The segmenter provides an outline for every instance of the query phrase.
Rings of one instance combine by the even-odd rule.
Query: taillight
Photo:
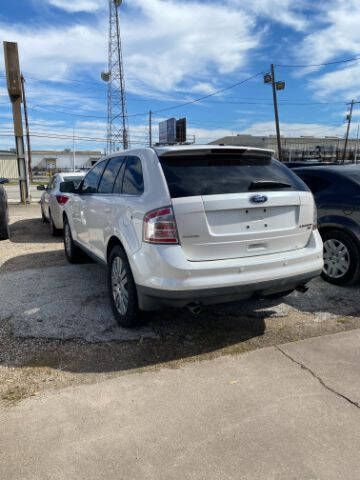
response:
[[[144,216],[143,231],[143,238],[144,242],[156,244],[177,244],[179,243],[175,219],[173,211],[171,207],[164,207],[149,212]]]
[[[67,204],[66,203],[69,199],[70,198],[64,195],[56,195],[56,197],[58,204],[63,205]]]

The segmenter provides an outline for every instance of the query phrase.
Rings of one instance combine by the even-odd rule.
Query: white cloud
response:
[[[106,26],[105,21],[103,26],[99,24],[98,28],[85,25],[59,26],[39,28],[27,27],[23,25],[14,25],[0,24],[0,37],[5,40],[18,42],[21,67],[23,71],[29,71],[41,78],[51,81],[52,77],[65,76],[76,77],[76,69],[83,69],[89,70],[97,64],[100,75],[101,65],[105,65],[106,39],[104,33]],[[0,58],[4,54],[0,50]]]
[[[303,11],[307,4],[304,0],[253,0],[246,2],[242,0],[230,0],[232,4],[238,5],[239,7],[243,8],[257,16],[269,18],[274,21],[291,27],[299,31],[306,29],[308,25],[308,21]]]
[[[357,99],[359,96],[359,85],[360,63],[357,62],[350,65],[324,74],[312,79],[309,87],[313,90],[315,95],[320,98],[324,97],[328,97],[336,93],[336,100],[351,100],[352,98]]]
[[[314,18],[314,27],[312,33],[306,36],[299,50],[300,54],[299,56],[316,64],[326,62],[339,55],[346,53],[359,54],[360,50],[360,31],[359,27],[360,19],[360,3],[356,0],[330,0],[320,5],[318,16]]]
[[[107,2],[104,0],[46,0],[50,5],[66,11],[70,13],[84,12],[88,12],[92,13],[98,11],[98,10],[107,6]]]
[[[205,3],[198,0],[182,3],[171,0],[133,0],[121,13],[121,22],[125,68],[128,91],[143,93],[164,92],[178,89],[182,82],[190,89],[209,92],[210,86],[219,76],[231,73],[242,68],[247,71],[251,51],[259,45],[261,34],[257,30],[257,25],[255,16],[238,7],[225,4]],[[0,38],[18,42],[22,69],[49,79],[61,76],[75,77],[80,72],[89,74],[96,79],[107,63],[107,41],[108,29],[107,14],[105,10],[98,18],[97,23],[88,23],[39,27],[0,23]],[[68,9],[93,8],[100,3],[94,0],[71,1],[61,0],[48,0]]]
[[[192,80],[194,84],[211,81],[214,71],[221,74],[231,73],[240,68],[244,68],[247,64],[251,50],[258,46],[261,36],[256,30],[256,19],[241,9],[223,4],[212,4],[196,1],[182,3],[171,0],[133,0],[129,17],[125,15],[123,25],[125,58],[127,62],[127,70],[132,77],[138,77],[140,85],[144,83],[152,86],[159,90],[170,90],[177,86],[185,79],[188,86]]]
[[[305,63],[315,64],[324,63],[339,59],[359,56],[360,50],[360,2],[356,0],[330,0],[318,5],[318,15],[313,17],[313,28],[310,34],[306,36],[301,44],[296,46],[295,52],[299,59]],[[350,98],[357,95],[360,67],[359,63],[350,63],[342,65],[334,65],[335,71],[323,74],[319,73],[317,78],[311,81],[311,86],[317,96],[329,96],[335,93],[342,98]],[[321,69],[305,69],[302,74],[308,74]]]

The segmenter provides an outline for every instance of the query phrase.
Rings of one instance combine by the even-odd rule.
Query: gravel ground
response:
[[[11,241],[0,242],[0,404],[10,407],[29,395],[35,395],[47,389],[61,388],[74,383],[95,382],[129,371],[156,369],[164,367],[177,368],[186,361],[197,361],[227,354],[237,354],[257,348],[360,327],[360,293],[358,287],[339,288],[327,284],[319,279],[312,282],[307,294],[294,293],[284,299],[283,303],[264,301],[252,301],[205,308],[197,317],[184,310],[171,310],[150,314],[148,324],[139,330],[131,331],[119,328],[113,320],[107,297],[105,269],[91,262],[75,266],[67,264],[63,252],[62,239],[50,237],[48,225],[41,223],[39,205],[24,206],[12,205],[10,209],[11,222]]]

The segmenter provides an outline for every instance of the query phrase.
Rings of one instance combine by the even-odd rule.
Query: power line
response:
[[[355,57],[353,58],[336,61],[329,62],[316,64],[295,65],[281,64],[276,64],[277,67],[292,68],[306,68],[332,65],[337,64],[353,62],[360,60],[360,55],[359,57]]]
[[[153,111],[154,114],[169,110],[179,108],[196,103],[228,90],[232,89],[245,83],[263,74],[263,72],[259,72],[245,79],[230,86],[221,89],[204,96],[198,98],[191,101],[186,102],[182,104]]]

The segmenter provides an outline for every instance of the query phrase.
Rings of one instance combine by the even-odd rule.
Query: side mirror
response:
[[[44,185],[38,185],[37,188],[38,191],[44,191],[46,190],[46,186]]]
[[[9,179],[5,178],[0,178],[0,184],[2,184],[9,183]]]
[[[61,193],[76,193],[76,189],[74,183],[71,181],[65,181],[60,183],[60,187],[59,188]]]

